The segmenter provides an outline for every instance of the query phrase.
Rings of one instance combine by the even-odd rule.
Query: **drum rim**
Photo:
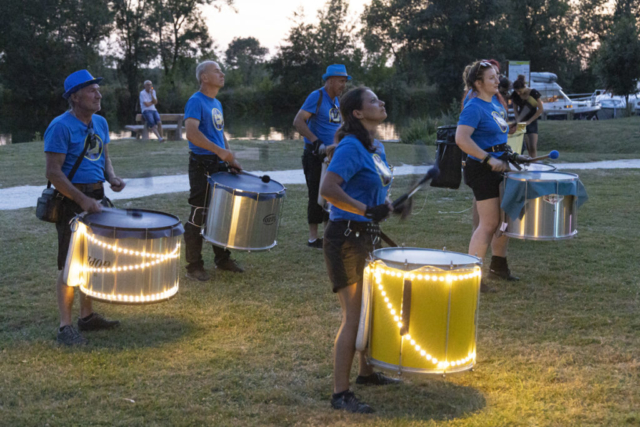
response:
[[[393,266],[394,268],[407,271],[414,270],[413,266],[419,266],[416,268],[429,267],[429,264],[408,262],[406,263],[386,260],[376,255],[376,253],[399,249],[404,250],[416,250],[432,252],[443,252],[466,256],[476,260],[476,262],[472,262],[460,264],[452,264],[454,268],[450,270],[480,266],[483,264],[480,258],[472,255],[453,251],[444,250],[427,248],[411,247],[388,247],[374,250],[372,254],[372,261],[380,260],[389,266]],[[451,267],[451,264],[441,266],[444,272],[447,266]],[[431,265],[431,267],[440,268],[438,265]]]
[[[283,184],[271,178],[269,182],[273,182],[281,186],[281,190],[276,192],[272,191],[266,192],[257,192],[248,190],[244,190],[228,186],[229,185],[222,184],[218,182],[209,182],[214,187],[223,187],[226,189],[232,190],[236,192],[246,193],[251,194],[274,194],[279,195],[286,192],[286,188]],[[223,172],[217,172],[210,175],[208,179],[212,179],[216,175],[239,175],[228,172],[221,171]],[[257,177],[254,177],[259,180],[261,180]]]
[[[573,181],[579,179],[579,175],[573,173],[554,170],[552,171],[513,171],[505,173],[506,178],[516,181],[525,182],[544,182],[567,181]],[[532,179],[520,178],[513,176],[516,174],[526,174],[529,173],[551,173],[565,175],[568,177],[565,179],[556,179],[552,180],[538,179]]]
[[[160,230],[171,229],[175,227],[179,224],[181,225],[181,222],[178,216],[170,214],[163,212],[145,209],[121,209],[124,211],[131,211],[147,213],[159,214],[171,217],[177,221],[174,224],[160,227],[144,227],[138,228],[126,227],[122,227],[93,223],[89,222],[87,217],[93,214],[87,214],[80,217],[80,221],[86,225],[92,228],[113,229],[125,231],[140,231],[149,230],[156,231]]]

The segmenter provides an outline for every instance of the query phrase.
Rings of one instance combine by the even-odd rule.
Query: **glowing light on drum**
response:
[[[357,343],[358,351],[366,349],[369,362],[378,367],[395,371],[428,374],[443,374],[469,370],[475,365],[478,298],[481,275],[480,262],[476,257],[451,252],[412,248],[387,248],[374,251],[374,259],[365,269],[362,313]]]
[[[142,304],[159,302],[173,297],[179,290],[179,279],[180,239],[184,231],[182,225],[177,217],[158,212],[146,211],[139,211],[137,216],[124,216],[115,209],[103,212],[78,217],[74,220],[72,238],[63,277],[68,286],[78,286],[83,293],[89,297],[111,303],[134,304]]]

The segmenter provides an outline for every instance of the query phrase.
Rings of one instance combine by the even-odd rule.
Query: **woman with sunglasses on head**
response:
[[[468,101],[476,97],[477,97],[477,93],[472,87],[468,87],[466,83],[469,71],[473,64],[472,64],[465,67],[463,74],[463,82],[465,82],[465,87],[463,96],[461,102],[461,112]],[[490,59],[488,60],[481,60],[488,63],[494,68],[494,69],[498,75],[499,81],[502,82],[505,78],[500,76],[500,65],[498,61],[494,59]],[[508,105],[506,99],[503,94],[499,91],[495,96],[507,111],[508,109]]]
[[[506,120],[507,113],[504,107],[494,96],[498,93],[499,77],[491,63],[484,61],[477,61],[470,66],[465,84],[477,93],[477,97],[469,100],[460,116],[456,133],[456,143],[468,156],[464,170],[465,183],[473,190],[479,217],[479,226],[474,230],[469,246],[469,254],[484,258],[490,243],[492,248],[491,272],[490,277],[512,280],[518,279],[510,274],[506,258],[508,239],[505,235],[497,239],[493,237],[499,225],[500,201],[500,184],[503,178],[503,172],[510,170],[507,161],[500,158],[506,152],[509,127]],[[480,287],[483,292],[493,291],[484,281]]]
[[[515,116],[518,117],[522,114],[526,116],[522,119],[527,124],[526,128],[525,141],[528,153],[530,157],[537,157],[538,127],[538,118],[544,111],[543,103],[540,92],[535,89],[526,87],[525,76],[520,74],[517,79],[513,84],[513,91],[511,98],[513,103]]]
[[[377,238],[376,233],[377,223],[388,217],[393,208],[387,197],[388,188],[392,180],[392,175],[387,163],[384,147],[375,137],[377,127],[387,116],[384,105],[371,90],[363,86],[349,91],[340,99],[340,110],[344,122],[335,135],[338,145],[329,148],[328,153],[333,155],[320,190],[321,194],[331,205],[330,220],[324,234],[324,256],[333,291],[337,293],[342,311],[342,322],[336,337],[334,348],[334,387],[331,403],[333,408],[359,413],[374,412],[370,406],[358,400],[350,389],[349,376],[356,350],[355,345],[360,315],[364,269],[367,258],[372,251]],[[400,382],[374,371],[366,361],[364,354],[359,353],[359,374],[355,383],[363,385],[385,385]]]

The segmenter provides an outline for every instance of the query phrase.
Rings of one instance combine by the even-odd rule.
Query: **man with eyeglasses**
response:
[[[68,100],[69,110],[54,119],[45,132],[46,177],[64,197],[61,216],[56,225],[58,237],[58,258],[57,298],[60,317],[60,325],[57,335],[57,342],[69,346],[85,344],[86,340],[72,325],[71,313],[74,299],[74,288],[63,283],[62,272],[65,265],[71,235],[70,220],[77,214],[83,212],[93,213],[102,211],[100,202],[104,197],[103,181],[108,181],[113,191],[120,192],[125,186],[125,182],[116,175],[108,155],[109,131],[106,119],[96,114],[101,108],[101,97],[99,85],[103,78],[93,78],[87,70],[80,70],[68,76],[64,84],[65,91],[63,97]],[[89,331],[112,328],[118,326],[120,322],[108,320],[93,311],[91,299],[80,294],[80,316],[77,323],[79,331]],[[84,155],[75,172],[71,173],[83,151]]]

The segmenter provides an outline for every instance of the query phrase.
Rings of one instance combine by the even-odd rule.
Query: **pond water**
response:
[[[225,134],[228,139],[276,141],[302,138],[294,128],[292,124],[295,113],[288,117],[271,117],[267,119],[254,118],[247,116],[237,117],[229,116],[225,117]],[[8,129],[0,128],[0,145],[6,145],[10,144],[43,140],[44,129],[39,131],[29,130],[20,130],[12,132]],[[395,140],[399,138],[397,120],[388,119],[378,128],[378,139],[385,140]],[[110,138],[113,140],[133,137],[131,132],[125,130],[119,126],[110,124]],[[151,138],[156,138],[152,134]]]

